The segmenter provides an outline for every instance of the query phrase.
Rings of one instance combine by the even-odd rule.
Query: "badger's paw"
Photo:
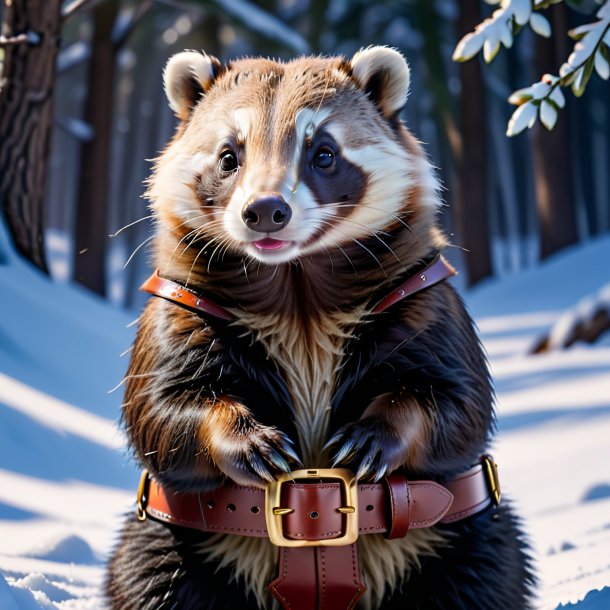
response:
[[[378,481],[385,475],[397,469],[405,463],[409,444],[396,435],[395,431],[387,422],[377,418],[365,418],[342,427],[329,441],[326,445],[333,456],[333,467],[345,467],[356,473],[357,479],[361,480]]]
[[[219,469],[229,478],[239,484],[263,487],[282,473],[290,473],[293,468],[302,466],[302,462],[296,453],[291,440],[283,433],[275,428],[260,425],[256,425],[249,428],[247,433],[233,434],[215,442],[209,451],[210,457]]]

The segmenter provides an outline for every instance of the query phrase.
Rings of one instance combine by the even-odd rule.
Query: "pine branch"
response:
[[[568,33],[577,41],[570,56],[559,70],[559,75],[545,74],[540,81],[527,88],[516,91],[509,97],[509,102],[518,106],[508,123],[507,136],[513,136],[534,125],[538,117],[547,129],[552,130],[558,117],[558,110],[564,107],[565,101],[561,88],[571,86],[575,96],[581,96],[594,69],[601,78],[607,80],[610,76],[610,0],[597,0],[602,4],[596,14],[598,21],[581,26]],[[483,49],[484,60],[488,63],[493,60],[502,45],[510,49],[515,36],[528,24],[535,33],[546,38],[551,35],[551,26],[547,19],[537,12],[564,0],[485,0],[491,4],[500,4],[493,14],[460,40],[454,51],[453,60],[461,62],[468,61]]]
[[[610,0],[606,0],[597,13],[598,21],[581,26],[568,33],[577,41],[572,52],[567,60],[560,68],[559,75],[545,74],[539,82],[527,88],[516,91],[507,100],[518,107],[510,119],[507,130],[507,136],[516,135],[527,128],[531,128],[538,117],[547,130],[552,130],[558,117],[558,110],[564,107],[565,101],[561,88],[571,86],[574,95],[579,97],[583,94],[590,77],[595,69],[602,79],[607,80],[610,76],[610,65],[608,61],[610,57]]]

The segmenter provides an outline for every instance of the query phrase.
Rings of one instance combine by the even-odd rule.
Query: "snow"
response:
[[[557,349],[569,344],[568,342],[576,327],[581,324],[591,321],[595,316],[604,313],[610,318],[610,282],[599,290],[595,295],[586,297],[580,301],[572,308],[563,313],[552,327],[549,336],[549,349]]]
[[[561,253],[538,268],[498,281],[490,281],[465,296],[477,323],[490,358],[497,394],[498,434],[492,451],[500,467],[502,486],[522,515],[532,544],[540,581],[539,608],[552,610],[561,606],[588,610],[610,608],[610,513],[610,348],[605,340],[594,345],[578,344],[567,350],[527,356],[528,349],[561,318],[565,310],[598,291],[606,279],[600,271],[599,261],[610,261],[610,238],[606,237]]]
[[[125,512],[131,510],[139,473],[126,455],[123,435],[116,427],[121,401],[121,390],[108,393],[122,378],[127,361],[119,356],[132,341],[133,330],[126,327],[134,319],[77,287],[51,281],[11,252],[5,230],[0,224],[0,292],[3,296],[0,324],[0,610],[32,610],[47,609],[78,610],[102,608],[103,563],[116,539],[115,530]]]
[[[138,474],[124,447],[124,437],[117,427],[122,389],[111,392],[121,378],[127,363],[121,356],[133,339],[132,317],[68,283],[54,283],[11,253],[4,230],[0,225],[0,292],[4,297],[0,328],[0,610],[98,610],[103,607],[104,563],[116,539],[124,512],[133,511]],[[464,295],[478,325],[491,362],[497,390],[498,432],[492,451],[499,464],[503,490],[522,516],[540,578],[538,606],[541,610],[567,609],[598,610],[610,606],[610,340],[529,356],[529,348],[560,319],[563,313],[599,290],[605,284],[597,262],[610,260],[609,236],[561,253],[533,270],[490,281]]]

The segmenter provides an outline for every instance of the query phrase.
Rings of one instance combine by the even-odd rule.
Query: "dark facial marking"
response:
[[[237,171],[243,163],[244,151],[236,142],[228,142],[220,148],[215,160],[205,167],[197,177],[195,187],[196,195],[203,206],[208,206],[218,203],[228,201],[235,187]]]
[[[302,157],[302,180],[311,191],[320,205],[338,204],[335,211],[338,216],[346,216],[353,210],[353,206],[359,203],[365,190],[367,182],[366,176],[359,167],[351,163],[341,154],[340,147],[329,134],[323,132],[316,135],[311,142],[307,142]]]

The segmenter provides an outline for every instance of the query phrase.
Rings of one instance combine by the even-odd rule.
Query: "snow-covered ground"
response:
[[[608,335],[595,345],[578,344],[567,350],[527,357],[526,352],[563,312],[586,296],[594,293],[610,279],[604,261],[610,261],[610,237],[559,254],[541,267],[504,280],[493,280],[465,295],[477,322],[490,359],[497,392],[499,432],[494,447],[494,455],[500,467],[502,485],[522,514],[532,543],[541,581],[539,607],[546,610],[577,603],[578,610],[610,609],[610,339]]]
[[[107,393],[119,383],[128,358],[119,356],[132,342],[131,318],[72,286],[51,282],[9,253],[4,231],[0,225],[0,292],[2,299],[0,322],[0,610],[82,610],[103,608],[100,593],[104,561],[116,537],[122,513],[132,509],[138,473],[124,452],[122,435],[116,429],[122,389]],[[539,608],[551,610],[561,607],[595,610],[610,608],[610,340],[536,356],[526,356],[527,348],[569,307],[608,281],[606,267],[610,257],[609,236],[558,256],[537,269],[505,279],[491,281],[465,295],[477,321],[492,364],[498,395],[499,432],[494,448],[504,490],[518,508],[530,537],[540,578]]]

